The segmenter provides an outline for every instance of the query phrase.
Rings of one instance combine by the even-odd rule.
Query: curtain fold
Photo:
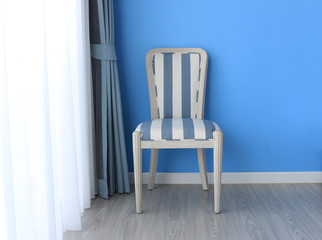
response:
[[[0,161],[0,239],[20,240],[43,239],[63,240],[63,230],[76,230],[81,228],[81,216],[84,209],[90,207],[91,199],[95,194],[93,143],[93,105],[91,89],[89,44],[88,1],[42,0],[0,0]]]
[[[114,42],[114,27],[113,4],[113,0],[90,0],[90,31],[92,64],[92,73],[94,100],[95,122],[96,150],[97,177],[98,179],[98,193],[100,197],[107,198],[117,192],[119,193],[130,192],[128,169],[124,135],[122,111],[120,92],[119,80]]]

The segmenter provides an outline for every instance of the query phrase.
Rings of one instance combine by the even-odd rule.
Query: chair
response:
[[[206,79],[208,59],[207,54],[203,49],[197,48],[160,48],[150,50],[146,56],[146,66],[149,89],[151,116],[151,120],[141,123],[132,134],[133,138],[133,146],[134,168],[136,209],[137,213],[142,213],[142,149],[151,149],[150,171],[149,176],[148,189],[153,190],[156,174],[158,158],[158,149],[183,148],[197,148],[198,161],[203,190],[208,190],[208,181],[205,163],[205,148],[213,148],[214,164],[214,193],[215,198],[214,205],[215,213],[220,213],[220,201],[222,158],[223,135],[218,125],[215,123],[204,119],[204,110]]]

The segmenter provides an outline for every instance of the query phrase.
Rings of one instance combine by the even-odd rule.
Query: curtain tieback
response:
[[[117,60],[115,48],[115,44],[103,43],[101,44],[91,44],[91,56],[96,59],[101,60]]]

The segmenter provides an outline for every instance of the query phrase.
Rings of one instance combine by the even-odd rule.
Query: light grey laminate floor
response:
[[[98,198],[92,201],[92,207],[84,212],[82,219],[82,231],[67,231],[64,235],[64,240],[79,240],[83,239],[102,240],[108,239],[117,240],[121,239],[136,240],[148,240],[179,239],[186,240],[221,239],[234,240],[263,239],[274,240],[303,239],[322,240],[322,184],[270,184],[242,185],[226,185],[222,185],[222,212],[218,215],[213,214],[213,184],[208,191],[203,191],[200,185],[157,185],[153,191],[147,191],[145,185],[143,192],[143,214],[135,214],[135,207],[134,194],[117,195],[107,200]]]

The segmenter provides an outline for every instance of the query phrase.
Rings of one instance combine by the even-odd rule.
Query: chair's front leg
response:
[[[215,131],[214,134],[215,143],[214,154],[214,203],[215,213],[219,213],[220,211],[220,198],[221,188],[222,168],[222,160],[223,140],[223,135],[222,131]]]
[[[135,188],[136,208],[136,212],[141,214],[142,210],[142,158],[141,139],[141,133],[139,132],[133,132],[132,136],[133,138],[133,151],[134,171]]]

